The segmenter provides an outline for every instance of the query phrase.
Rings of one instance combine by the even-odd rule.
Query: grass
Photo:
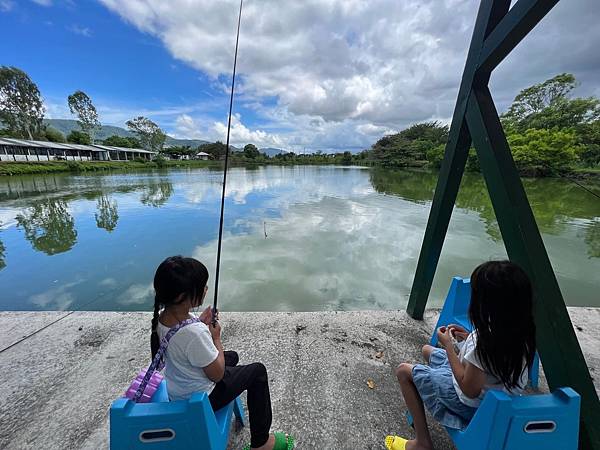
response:
[[[149,161],[135,160],[133,161],[62,161],[38,162],[0,162],[0,176],[8,176],[50,173],[73,172],[73,173],[118,170],[143,169],[152,169],[174,167],[207,167],[219,165],[218,162],[194,160],[190,161],[165,161],[155,162]]]

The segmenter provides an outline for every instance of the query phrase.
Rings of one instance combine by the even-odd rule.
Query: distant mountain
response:
[[[58,130],[66,136],[73,130],[81,130],[76,120],[66,119],[44,119],[44,123]],[[101,125],[101,128],[96,132],[96,140],[103,140],[113,135],[124,137],[135,136],[129,131],[120,127],[108,125]],[[166,146],[186,146],[195,147],[208,142],[203,140],[185,139],[178,139],[167,136],[166,141]]]
[[[290,152],[282,149],[274,148],[260,148],[259,151],[266,154],[270,157],[272,157],[276,155],[281,154],[289,153]]]

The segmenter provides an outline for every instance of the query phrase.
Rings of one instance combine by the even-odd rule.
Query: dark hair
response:
[[[152,359],[156,355],[160,344],[157,329],[160,308],[180,303],[185,300],[192,300],[194,307],[197,300],[199,304],[204,293],[204,289],[207,284],[209,276],[207,268],[200,262],[193,258],[188,258],[180,256],[173,256],[165,259],[159,266],[156,271],[153,282],[155,291],[154,312],[152,322],[151,345]]]
[[[519,380],[524,370],[531,368],[536,350],[535,334],[536,330],[533,315],[533,292],[531,283],[525,271],[518,265],[509,261],[489,261],[478,266],[471,275],[471,300],[469,310],[469,316],[477,335],[476,355],[488,371],[499,379],[508,390],[519,386]]]

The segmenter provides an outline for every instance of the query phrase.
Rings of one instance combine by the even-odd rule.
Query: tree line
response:
[[[572,74],[564,73],[522,90],[515,98],[508,110],[500,117],[511,149],[513,158],[519,170],[523,173],[534,175],[546,175],[555,170],[600,169],[600,102],[596,97],[573,98],[572,91],[579,85]],[[389,167],[441,167],[449,130],[447,126],[434,121],[416,124],[396,134],[385,136],[376,142],[368,151],[367,159],[377,165]],[[471,147],[466,169],[480,170],[475,150]]]

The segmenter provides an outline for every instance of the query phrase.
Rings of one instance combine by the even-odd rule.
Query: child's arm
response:
[[[213,340],[214,344],[218,351],[218,356],[212,363],[205,367],[203,369],[207,377],[214,382],[219,382],[223,378],[225,369],[224,351],[221,339],[221,326],[217,321],[213,327],[212,323],[208,324]]]
[[[446,351],[453,374],[461,390],[467,397],[472,398],[478,397],[485,383],[486,375],[484,371],[467,361],[464,366],[460,361],[458,356],[455,352],[450,333],[450,329],[442,326],[438,331],[438,340]]]

